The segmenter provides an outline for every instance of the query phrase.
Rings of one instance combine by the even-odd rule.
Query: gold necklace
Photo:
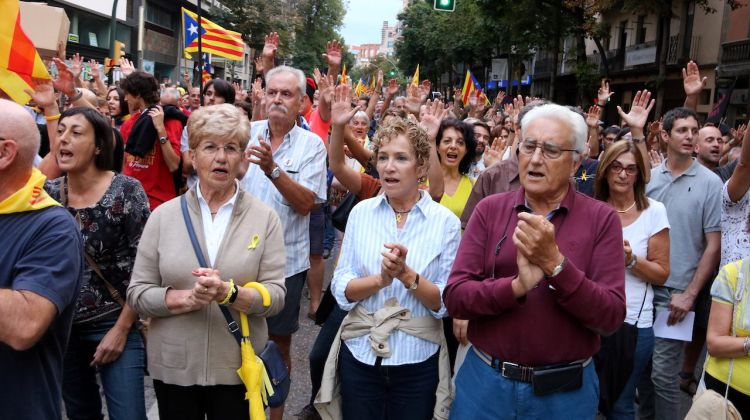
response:
[[[401,222],[403,218],[402,215],[409,214],[414,207],[416,206],[416,201],[408,210],[404,211],[396,211],[390,203],[390,201],[387,196],[386,199],[389,205],[392,209],[396,215],[395,218],[398,224],[399,223]],[[417,203],[419,200],[418,198]]]
[[[616,207],[615,210],[619,213],[626,213],[633,208],[636,204],[635,200],[633,203],[633,204],[626,209],[624,210],[618,210]],[[614,206],[613,207],[614,209]]]

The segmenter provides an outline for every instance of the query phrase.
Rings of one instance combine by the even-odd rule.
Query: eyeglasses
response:
[[[626,167],[624,167],[618,163],[613,163],[609,168],[611,172],[615,174],[620,174],[624,169],[628,176],[633,176],[637,174],[638,173],[638,169],[636,165],[630,165]]]
[[[577,149],[564,149],[552,143],[544,142],[541,143],[535,140],[528,139],[522,141],[520,145],[520,151],[526,155],[533,155],[537,148],[541,148],[543,156],[548,159],[558,159],[562,154],[562,152],[577,152]]]
[[[213,144],[207,144],[202,147],[199,150],[207,155],[212,156],[216,155],[220,149],[223,149],[225,154],[228,156],[235,156],[241,153],[240,149],[237,145],[233,144],[228,144],[224,146],[217,146]]]

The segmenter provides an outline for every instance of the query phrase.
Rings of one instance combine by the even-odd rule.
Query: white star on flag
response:
[[[192,22],[187,30],[192,34],[197,34],[198,31],[197,30],[198,28]]]

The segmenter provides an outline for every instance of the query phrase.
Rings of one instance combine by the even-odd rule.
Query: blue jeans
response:
[[[309,355],[310,376],[312,388],[312,392],[310,403],[312,405],[321,385],[326,361],[336,335],[344,319],[348,313],[336,304],[318,334]]]
[[[450,420],[460,420],[539,419],[551,420],[556,419],[593,419],[597,415],[599,395],[599,384],[593,361],[583,369],[583,383],[581,389],[542,396],[534,395],[532,384],[504,378],[499,371],[494,369],[481,360],[474,350],[469,350],[465,360],[458,372],[455,382],[456,393],[450,415]]]
[[[324,204],[323,208],[325,212],[325,226],[323,244],[323,249],[333,250],[336,237],[336,230],[332,223],[332,213],[330,205]]]
[[[373,366],[359,362],[351,353],[345,343],[342,342],[339,361],[339,371],[343,420],[395,420],[399,419],[420,420],[432,420],[438,382],[438,353],[420,363],[393,366],[377,365]]]
[[[107,404],[109,419],[114,420],[146,420],[144,389],[145,345],[140,334],[134,327],[128,334],[124,350],[118,359],[111,363],[95,367],[90,366],[97,346],[114,324],[114,320],[97,323],[92,323],[81,326],[73,325],[68,347],[64,357],[63,384],[63,398],[67,415],[72,420],[102,419],[102,404],[96,377],[99,374]]]
[[[642,377],[644,371],[652,356],[654,345],[654,337],[653,328],[650,327],[646,328],[638,328],[637,344],[634,357],[633,370],[621,394],[607,417],[608,420],[633,420],[635,417],[635,390]]]

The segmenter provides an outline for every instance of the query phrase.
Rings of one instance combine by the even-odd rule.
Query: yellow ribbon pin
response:
[[[260,241],[260,236],[257,234],[255,234],[252,238],[247,248],[248,250],[252,249],[256,249]]]

